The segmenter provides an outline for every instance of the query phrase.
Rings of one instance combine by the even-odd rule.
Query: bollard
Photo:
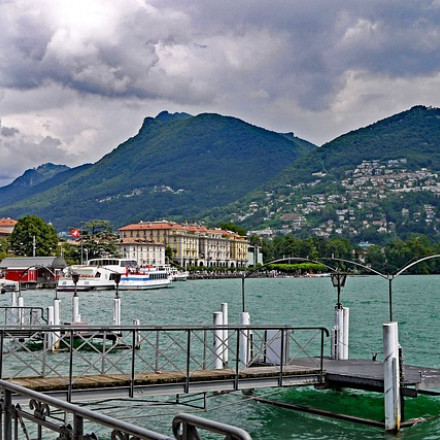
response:
[[[398,330],[398,325],[396,321],[383,324],[383,345],[384,367],[384,389],[385,411],[385,430],[397,432],[400,430],[401,416],[400,393],[399,355]]]
[[[331,355],[332,359],[339,360],[348,360],[349,333],[349,308],[339,307],[335,307],[335,325],[332,329],[332,346]]]
[[[240,330],[240,355],[239,359],[242,367],[246,367],[248,363],[249,359],[250,347],[250,330]],[[250,325],[250,316],[248,312],[242,312],[240,315],[240,325],[246,326]]]
[[[224,365],[228,365],[228,356],[229,352],[228,341],[229,336],[228,331],[229,330],[225,329],[223,331],[223,361]],[[228,325],[228,303],[221,303],[221,308],[223,316],[223,325],[226,326]]]
[[[20,326],[24,325],[24,313],[23,315],[24,300],[23,296],[20,295],[18,298],[18,322]]]
[[[58,298],[54,299],[54,304],[53,306],[54,310],[54,326],[60,326],[61,319],[60,316],[60,301]],[[60,332],[54,332],[53,335],[53,344],[55,349],[58,349],[60,344],[60,338],[61,336]]]
[[[215,358],[214,367],[216,369],[223,369],[223,329],[214,329],[214,354]],[[214,312],[213,317],[213,322],[215,326],[223,326],[223,316],[222,312]]]
[[[55,321],[54,316],[54,307],[50,305],[47,309],[48,319],[48,323],[49,327],[53,326]],[[50,350],[55,351],[55,347],[54,343],[53,332],[49,331],[47,333],[46,331],[47,342],[47,346]]]
[[[113,299],[113,325],[120,326],[121,324],[121,299],[118,297],[117,297]]]
[[[79,313],[79,297],[76,295],[75,294],[72,298],[72,320],[74,323],[79,322],[81,322],[81,317]]]
[[[10,318],[10,322],[8,322],[8,324],[13,325],[17,325],[18,323],[18,315],[16,307],[17,307],[17,293],[14,291],[12,291],[11,294],[11,307],[13,307],[13,309],[11,309]]]
[[[348,360],[349,354],[349,315],[350,309],[348,308],[343,307],[343,329],[344,331],[342,340],[343,344],[343,355],[342,359],[347,360]]]
[[[136,330],[135,333],[135,349],[140,349],[141,347],[141,336],[139,330]],[[138,327],[140,324],[140,320],[138,319],[134,319],[133,321],[133,325]]]

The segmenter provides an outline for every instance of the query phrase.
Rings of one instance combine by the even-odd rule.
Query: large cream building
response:
[[[247,262],[247,255],[249,243],[246,238],[235,233],[218,229],[209,229],[203,226],[189,225],[182,225],[167,221],[158,222],[142,222],[125,226],[119,229],[121,252],[124,243],[130,244],[132,250],[136,243],[142,243],[159,244],[172,249],[174,262],[184,267],[193,266],[240,267],[245,267]],[[145,264],[138,259],[139,264]]]

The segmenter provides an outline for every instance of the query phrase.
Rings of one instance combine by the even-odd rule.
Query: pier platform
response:
[[[49,394],[68,401],[80,401],[127,397],[190,394],[210,392],[225,392],[273,387],[306,386],[337,388],[352,388],[380,392],[384,390],[384,368],[382,362],[373,360],[333,360],[325,355],[325,343],[329,333],[324,327],[254,326],[127,326],[12,326],[0,328],[1,363],[0,378],[39,392]],[[417,366],[404,366],[402,388],[404,396],[415,397],[420,393],[436,393],[440,386],[440,370]]]
[[[384,386],[383,362],[367,360],[340,360],[324,359],[322,371],[316,367],[316,359],[297,359],[294,365],[285,365],[282,374],[277,366],[250,366],[239,371],[238,375],[230,369],[207,369],[193,372],[190,378],[178,371],[160,371],[136,374],[134,379],[128,374],[107,374],[85,375],[71,378],[67,377],[24,377],[11,379],[11,382],[29,389],[64,399],[69,388],[74,400],[82,401],[92,399],[127,396],[131,390],[138,396],[161,396],[179,394],[194,394],[204,392],[224,392],[283,386],[315,386],[323,388],[348,388],[379,392],[383,392]],[[403,395],[409,397],[417,397],[418,393],[437,393],[435,389],[440,389],[440,370],[415,366],[404,366]]]

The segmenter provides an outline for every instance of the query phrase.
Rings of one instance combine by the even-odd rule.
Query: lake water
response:
[[[259,403],[240,393],[208,397],[208,412],[196,413],[201,416],[238,426],[248,431],[254,440],[271,439],[369,439],[394,438],[378,428],[283,409]],[[131,324],[133,319],[139,319],[143,325],[192,324],[211,324],[213,312],[219,311],[223,302],[229,303],[229,324],[238,324],[241,307],[241,279],[176,282],[171,289],[143,292],[121,292],[123,324]],[[285,324],[293,326],[324,326],[330,329],[334,324],[334,308],[337,296],[329,278],[267,278],[261,279],[247,279],[245,283],[246,309],[251,315],[251,324]],[[439,332],[440,328],[440,276],[402,276],[393,280],[393,319],[399,323],[399,337],[406,364],[440,368]],[[350,309],[350,339],[349,358],[371,358],[373,353],[378,353],[378,360],[382,360],[382,323],[389,321],[388,281],[379,277],[349,277],[341,295],[341,303]],[[383,394],[347,390],[343,392],[329,391],[317,391],[312,388],[259,389],[257,394],[281,401],[317,407],[379,420],[383,419]],[[133,401],[97,405],[100,411],[169,435],[173,415],[177,412],[191,412],[196,410],[186,407],[169,405],[167,399],[159,401],[139,402],[133,409]],[[407,440],[440,438],[440,398],[422,396],[415,399],[406,398],[406,409],[408,417],[426,417],[428,421],[403,430],[398,437]],[[80,293],[82,320],[94,324],[112,324],[112,292]],[[23,291],[26,306],[49,306],[54,296],[53,291]],[[71,320],[71,293],[58,293],[62,303],[62,322]],[[2,295],[0,299],[0,306],[9,305],[9,295]]]

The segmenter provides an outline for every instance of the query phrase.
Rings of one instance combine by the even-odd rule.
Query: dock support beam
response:
[[[401,417],[400,383],[399,362],[398,322],[388,322],[383,324],[384,374],[384,388],[385,410],[385,430],[396,432],[400,431]]]

